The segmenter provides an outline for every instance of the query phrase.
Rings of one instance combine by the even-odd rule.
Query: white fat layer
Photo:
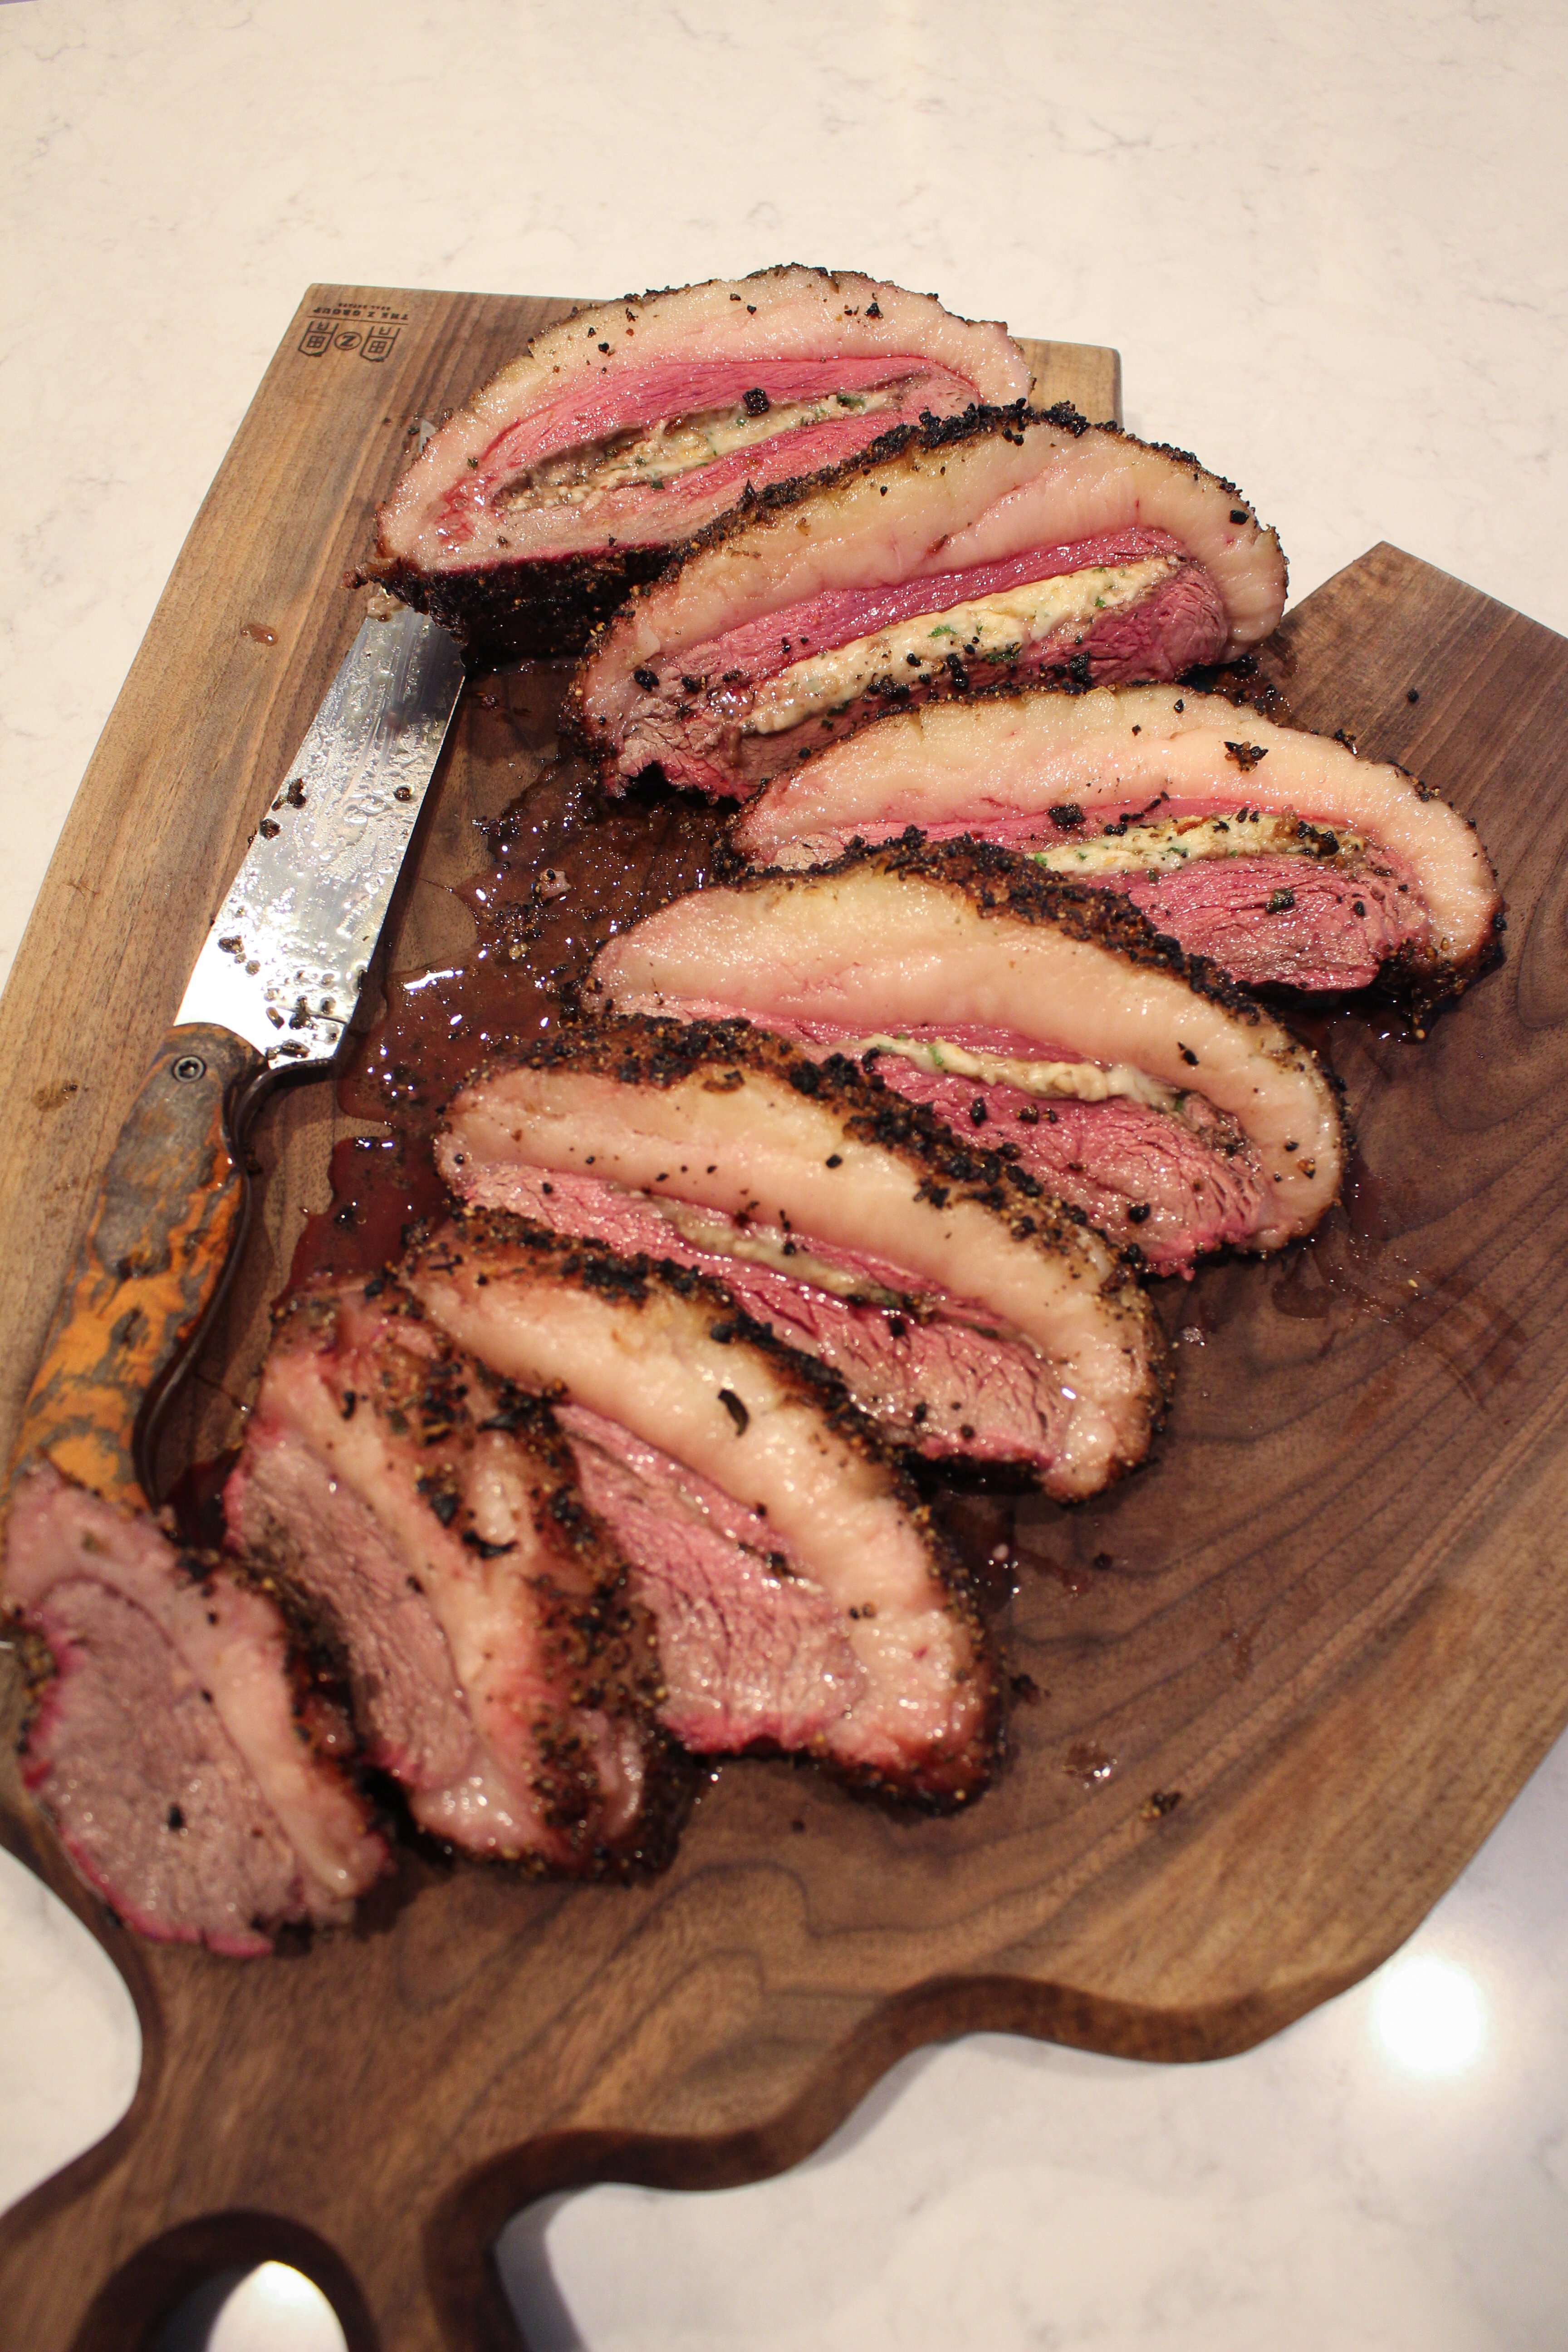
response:
[[[1103,614],[1135,604],[1179,568],[1179,558],[1164,555],[1139,562],[1082,568],[912,619],[793,664],[765,681],[756,691],[742,724],[750,734],[778,733],[826,710],[841,707],[866,691],[872,679],[891,671],[902,683],[913,683],[925,670],[940,670],[953,655],[966,661],[1009,661],[1032,645],[1070,626],[1082,637]]]
[[[451,1138],[479,1162],[514,1158],[598,1176],[658,1199],[678,1176],[684,1202],[730,1216],[784,1223],[825,1243],[909,1269],[910,1287],[970,1302],[1040,1352],[1042,1371],[1070,1409],[1047,1490],[1062,1498],[1096,1492],[1117,1464],[1141,1459],[1148,1440],[1151,1318],[1139,1292],[1114,1288],[1115,1261],[1100,1235],[1074,1229],[1059,1241],[1016,1234],[1006,1216],[954,1191],[939,1205],[920,1187],[916,1170],[892,1151],[847,1132],[837,1114],[771,1076],[746,1071],[738,1086],[712,1089],[700,1076],[667,1087],[626,1087],[602,1076],[510,1069],[454,1105]]]
[[[1342,1134],[1333,1095],[1311,1055],[1254,1005],[1243,1012],[1193,990],[1179,974],[1058,928],[978,908],[963,887],[867,866],[851,871],[692,894],[662,908],[602,949],[594,969],[616,1011],[663,1013],[721,1006],[759,1021],[824,1022],[850,1035],[974,1024],[1070,1047],[1105,1067],[1126,1064],[1179,1091],[1191,1087],[1235,1120],[1254,1149],[1272,1198],[1253,1244],[1271,1248],[1309,1229],[1337,1192],[1342,1164]]]
[[[1151,877],[1179,870],[1194,860],[1249,857],[1261,855],[1319,856],[1322,854],[1293,814],[1245,808],[1235,814],[1130,822],[1121,829],[1027,853],[1034,862],[1055,873],[1072,876],[1142,870]],[[1369,844],[1354,834],[1341,831],[1333,835],[1338,855],[1353,857],[1366,854]]]
[[[642,722],[644,693],[634,674],[829,589],[865,587],[1006,559],[1028,548],[1078,542],[1101,532],[1136,526],[1166,529],[1216,581],[1229,615],[1231,654],[1268,635],[1284,609],[1285,567],[1277,539],[1250,518],[1234,525],[1229,516],[1245,509],[1226,486],[1187,461],[1100,427],[1076,433],[1041,418],[1016,435],[988,434],[972,442],[856,469],[799,508],[781,510],[731,530],[625,605],[584,661],[575,689],[584,720],[628,774],[658,754]]]
[[[1007,1085],[1034,1097],[1098,1102],[1116,1097],[1130,1098],[1163,1112],[1178,1112],[1185,1096],[1128,1064],[1104,1066],[1089,1062],[1044,1061],[975,1052],[943,1039],[917,1041],[898,1034],[878,1034],[848,1041],[839,1049],[859,1059],[870,1052],[893,1054],[931,1073],[955,1075],[984,1084]]]
[[[879,413],[895,406],[904,387],[900,384],[777,404],[754,415],[742,404],[658,421],[640,430],[613,436],[606,442],[591,442],[542,460],[502,491],[494,503],[503,512],[521,506],[583,505],[605,493],[641,486],[656,490],[742,449],[752,447],[793,430],[833,420],[847,413]]]
[[[374,1874],[374,1855],[359,1808],[342,1781],[314,1758],[293,1720],[282,1623],[274,1606],[220,1571],[206,1587],[182,1575],[162,1530],[146,1516],[129,1516],[100,1498],[73,1489],[47,1465],[19,1485],[13,1505],[7,1567],[11,1598],[29,1609],[40,1606],[53,1585],[78,1572],[118,1592],[153,1622],[176,1655],[172,1672],[184,1670],[211,1693],[218,1718],[310,1879],[348,1915],[348,1905]],[[330,1916],[318,1894],[311,1906],[318,1919]]]
[[[499,1430],[477,1434],[464,1469],[463,1492],[473,1520],[474,1530],[485,1543],[504,1546],[532,1538],[527,1484],[515,1444]]]
[[[755,862],[794,866],[824,861],[858,830],[875,839],[910,824],[927,831],[953,825],[980,834],[1077,803],[1089,823],[1165,795],[1173,809],[1241,800],[1256,818],[1283,817],[1332,831],[1345,852],[1365,848],[1400,862],[1431,920],[1430,955],[1436,960],[1474,952],[1496,906],[1496,881],[1477,835],[1444,801],[1423,798],[1414,780],[1392,765],[1360,756],[1336,739],[1291,730],[1186,687],[1098,688],[1085,695],[1019,694],[972,705],[937,702],[885,717],[771,782],[742,818],[736,842]],[[1241,772],[1230,748],[1239,737],[1265,755]],[[1089,871],[1074,860],[1059,870]]]
[[[415,1808],[432,1825],[461,1822],[466,1844],[479,1837],[499,1853],[526,1853],[553,1843],[532,1783],[529,1701],[539,1692],[531,1659],[537,1629],[531,1579],[547,1567],[521,1480],[504,1487],[494,1448],[470,1464],[471,1498],[486,1516],[481,1536],[517,1547],[502,1558],[486,1562],[441,1527],[373,1412],[342,1420],[337,1370],[328,1358],[305,1359],[289,1350],[266,1375],[258,1406],[291,1427],[371,1514],[420,1585],[447,1643],[453,1668],[479,1741],[474,1769],[445,1790],[416,1791]],[[489,1525],[507,1531],[491,1537]]]
[[[957,320],[933,299],[851,274],[785,267],[741,282],[701,285],[582,311],[541,335],[441,428],[401,480],[381,515],[383,534],[390,552],[437,566],[493,551],[493,518],[488,518],[484,536],[455,552],[447,548],[441,527],[446,493],[515,421],[544,407],[563,406],[570,415],[586,396],[597,396],[610,373],[685,359],[764,362],[831,353],[847,360],[918,358],[959,378],[981,401],[1002,405],[1029,392],[1029,364],[1001,326]],[[514,553],[592,546],[596,525],[567,504],[539,509],[529,531],[519,518],[512,535]],[[957,392],[931,401],[940,411],[963,403]],[[729,491],[717,495],[706,512],[717,512],[732,501]]]

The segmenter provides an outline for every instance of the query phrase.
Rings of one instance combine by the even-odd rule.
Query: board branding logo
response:
[[[297,350],[305,357],[319,358],[331,350],[375,363],[387,359],[410,313],[383,305],[340,301],[318,305],[311,314]]]

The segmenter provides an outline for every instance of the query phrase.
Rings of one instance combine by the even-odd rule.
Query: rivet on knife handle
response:
[[[134,1432],[150,1389],[182,1350],[216,1298],[241,1225],[247,1188],[237,1134],[252,1080],[265,1071],[260,1052],[224,1028],[183,1024],[166,1035],[121,1133],[21,1420],[16,1463],[42,1453],[62,1472],[128,1508],[145,1507],[134,1458]]]

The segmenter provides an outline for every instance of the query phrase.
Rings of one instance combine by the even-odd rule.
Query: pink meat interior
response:
[[[647,368],[607,370],[602,378],[504,425],[436,505],[435,524],[443,541],[456,549],[473,537],[480,516],[512,478],[551,457],[629,432],[741,403],[748,392],[762,391],[771,405],[898,387],[899,398],[869,411],[850,410],[817,424],[787,428],[671,479],[661,492],[650,483],[627,484],[604,494],[606,512],[653,499],[704,502],[748,479],[755,485],[823,470],[853,456],[879,435],[933,405],[944,413],[966,406],[976,395],[968,381],[913,353],[862,358],[741,359],[708,362],[672,361]]]
[[[686,650],[679,658],[683,672],[742,672],[749,682],[758,682],[810,656],[826,652],[928,613],[934,615],[975,600],[1091,567],[1142,562],[1156,556],[1184,554],[1183,543],[1168,531],[1134,526],[1076,541],[1031,548],[1010,557],[957,571],[921,574],[890,584],[831,590]]]

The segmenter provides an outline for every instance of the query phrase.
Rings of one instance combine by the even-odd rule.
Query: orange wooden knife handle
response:
[[[130,1509],[149,1504],[137,1471],[137,1429],[150,1394],[217,1302],[247,1207],[247,1186],[237,1140],[267,1067],[257,1050],[224,1029],[192,1024],[171,1030],[158,1052],[115,1149],[21,1419],[14,1465],[46,1454],[62,1472]]]

